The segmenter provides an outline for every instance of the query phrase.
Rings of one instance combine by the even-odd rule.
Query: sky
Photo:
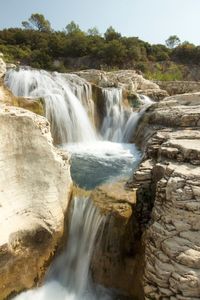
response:
[[[160,43],[164,44],[166,39],[171,35],[177,35],[181,41],[188,41],[200,46],[200,0],[0,0],[0,29],[11,27],[20,27],[22,21],[26,20],[30,17],[32,13],[41,13],[48,19],[55,30],[63,30],[67,24],[73,20],[78,23],[82,30],[86,31],[90,28],[96,26],[102,34],[109,26],[113,26],[115,30],[126,36],[136,36],[145,41],[155,44]]]

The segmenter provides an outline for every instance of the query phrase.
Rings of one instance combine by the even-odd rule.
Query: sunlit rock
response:
[[[32,287],[42,279],[45,270],[57,248],[60,244],[64,233],[65,219],[70,198],[71,182],[68,157],[65,153],[65,161],[53,146],[48,121],[44,118],[22,109],[5,106],[0,106],[0,113],[0,218],[0,299],[5,299],[7,296]]]

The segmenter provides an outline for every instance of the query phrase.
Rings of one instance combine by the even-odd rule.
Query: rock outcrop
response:
[[[3,59],[2,57],[3,57],[2,53],[0,53],[0,78],[1,78],[5,75],[6,71],[6,64]]]
[[[71,181],[68,156],[58,152],[52,145],[52,140],[48,121],[44,118],[23,109],[5,106],[0,106],[0,216],[0,299],[4,299],[10,295],[25,289],[32,288],[42,279],[44,272],[61,241],[64,233],[65,219],[71,192]]]
[[[24,108],[33,112],[40,115],[45,115],[43,102],[42,99],[29,99],[22,97],[18,97],[14,96],[10,90],[6,87],[3,81],[3,78],[7,70],[8,69],[12,69],[16,67],[14,64],[6,64],[3,59],[3,55],[4,54],[0,53],[0,105],[5,104],[10,106],[14,106]]]
[[[200,92],[200,82],[198,81],[154,81],[161,89],[166,91],[169,95],[173,95],[180,94],[189,93]]]
[[[10,90],[6,87],[2,81],[0,81],[0,104],[5,104],[9,106],[14,106],[23,108],[31,111],[35,113],[43,116],[45,115],[45,111],[43,101],[42,99],[29,99],[22,97],[18,97],[14,96]]]
[[[138,229],[135,217],[136,205],[136,195],[134,190],[126,189],[125,182],[117,182],[115,183],[107,184],[100,186],[93,191],[91,195],[91,199],[100,210],[104,214],[108,217],[103,231],[101,247],[97,247],[95,250],[92,261],[92,272],[94,280],[110,288],[118,289],[119,293],[122,295],[130,297],[143,298],[143,290],[140,282],[143,259],[143,251],[141,243],[138,237]]]
[[[153,96],[155,100],[159,100],[169,95],[166,91],[161,90],[157,84],[145,79],[142,75],[139,75],[136,71],[132,70],[122,70],[110,72],[107,72],[99,70],[83,70],[85,71],[76,72],[77,75],[98,86],[102,88],[113,87],[118,87],[123,89],[125,95],[123,96],[129,95],[135,93],[143,94]]]
[[[200,135],[200,93],[171,97],[150,107],[145,115],[141,120],[135,135],[136,142],[145,150],[145,159],[128,184],[128,186],[137,189],[138,222],[143,233],[143,241],[145,248],[145,262],[143,280],[145,299],[168,299],[172,300],[179,299],[183,300],[200,299],[200,244],[199,240],[200,232]]]

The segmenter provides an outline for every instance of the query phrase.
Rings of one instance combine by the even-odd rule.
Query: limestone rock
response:
[[[138,230],[134,216],[136,207],[136,195],[134,189],[130,189],[125,186],[125,181],[102,185],[92,192],[91,197],[97,207],[101,210],[103,214],[107,215],[107,220],[104,226],[104,229],[102,237],[102,246],[96,248],[92,260],[92,270],[93,278],[99,283],[110,288],[116,288],[120,291],[122,295],[131,297],[143,297],[143,291],[138,279],[141,277],[142,263],[142,255],[143,251],[139,239],[137,238]],[[132,282],[134,277],[134,285]]]
[[[44,272],[61,241],[64,233],[65,219],[71,192],[71,181],[68,157],[62,158],[58,151],[53,146],[48,121],[44,118],[22,109],[0,105],[0,215],[0,299],[4,299],[11,294],[15,294],[24,289],[32,288],[36,283],[42,279]]]
[[[6,72],[6,64],[3,59],[3,58],[0,57],[0,78],[4,76]]]
[[[145,247],[145,260],[143,280],[145,299],[200,299],[200,244],[199,240],[200,232],[200,133],[200,93],[194,93],[170,97],[150,107],[142,118],[136,132],[134,139],[138,145],[144,149],[145,153],[144,160],[129,182],[129,186],[136,189],[138,213],[140,227],[143,233],[143,243]]]
[[[10,90],[6,87],[2,81],[0,81],[0,104],[5,104],[9,106],[14,106],[23,108],[31,111],[35,113],[43,116],[45,115],[43,103],[42,99],[30,99],[22,97],[18,97],[14,96]]]
[[[110,72],[107,72],[99,70],[85,70],[83,71],[76,72],[77,75],[98,86],[102,88],[113,87],[119,87],[129,94],[139,92],[137,91],[143,92],[148,91],[148,95],[154,96],[155,100],[159,100],[169,95],[166,91],[161,91],[158,85],[151,81],[147,80],[141,75],[140,75],[133,70],[122,70]]]
[[[189,93],[200,92],[200,82],[198,81],[154,81],[160,88],[164,90],[170,95],[182,94]]]

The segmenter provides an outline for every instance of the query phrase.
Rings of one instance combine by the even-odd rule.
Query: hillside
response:
[[[13,28],[5,29],[0,31],[0,52],[4,53],[5,59],[9,62],[15,62],[16,64],[27,65],[36,68],[40,68],[52,71],[57,71],[62,72],[92,68],[97,69],[111,70],[122,69],[134,69],[144,74],[146,78],[157,80],[200,80],[200,68],[199,64],[200,58],[200,46],[196,46],[188,42],[181,43],[177,36],[171,36],[166,42],[167,46],[159,44],[153,45],[141,40],[137,37],[127,37],[123,36],[112,27],[109,27],[102,36],[96,28],[89,29],[87,33],[81,30],[78,24],[73,22],[69,23],[63,31],[54,31],[51,27],[49,21],[45,19],[43,15],[33,14],[29,20],[22,22],[24,29],[20,28]]]

